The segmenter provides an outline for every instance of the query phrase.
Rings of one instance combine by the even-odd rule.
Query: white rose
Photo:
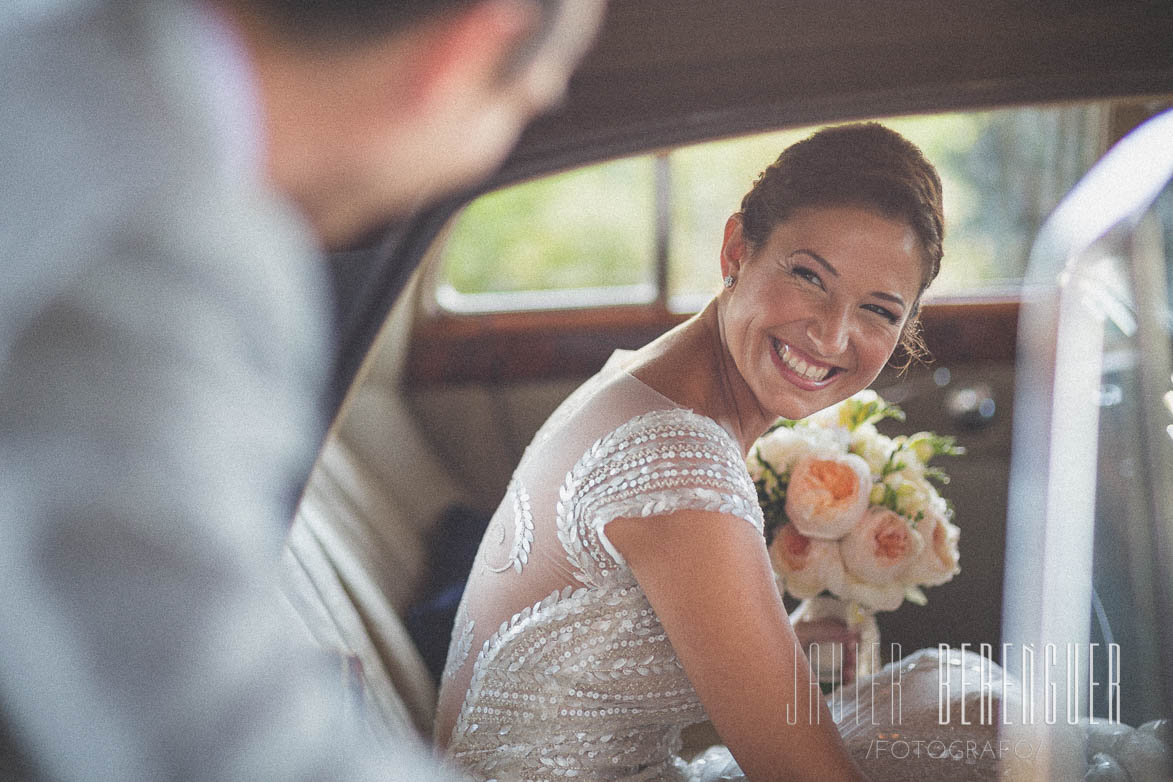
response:
[[[789,427],[781,427],[765,435],[756,442],[755,452],[758,458],[764,460],[779,474],[783,474],[788,471],[800,455],[811,448],[811,441],[802,434]]]

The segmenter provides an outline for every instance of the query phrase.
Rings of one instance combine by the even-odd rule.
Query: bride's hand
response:
[[[805,654],[810,658],[810,647],[814,644],[823,644],[838,643],[843,646],[842,684],[850,684],[854,679],[857,651],[861,638],[858,632],[849,628],[842,620],[829,617],[815,620],[791,621],[794,631]]]

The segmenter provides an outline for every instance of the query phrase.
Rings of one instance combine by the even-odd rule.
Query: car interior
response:
[[[1166,176],[1114,211],[1080,181],[1129,132],[1173,106],[1173,4],[1135,0],[945,3],[922,0],[722,0],[714,2],[611,0],[603,30],[558,109],[535,122],[493,179],[331,255],[338,357],[328,406],[334,417],[297,509],[284,554],[285,590],[316,643],[338,655],[355,704],[376,735],[430,739],[437,682],[465,569],[527,443],[553,409],[617,350],[637,348],[693,314],[720,285],[717,263],[721,227],[755,177],[787,144],[829,124],[873,118],[905,133],[943,170],[947,228],[943,273],[921,309],[931,361],[885,370],[873,387],[908,414],[893,432],[930,430],[955,437],[967,453],[942,465],[952,479],[944,488],[961,531],[961,573],[928,592],[928,603],[878,615],[881,636],[908,652],[941,644],[971,647],[1075,637],[1122,645],[1122,717],[1132,726],[1169,715],[1173,704],[1173,503],[1120,477],[1119,464],[1145,475],[1143,487],[1173,485],[1169,437],[1150,437],[1171,377],[1168,263],[1173,257],[1173,200]],[[1078,247],[1059,239],[1052,215],[1077,184],[1103,225],[1068,208],[1073,224],[1101,227]],[[1092,325],[1068,337],[1054,307],[1070,298],[1085,302]],[[1055,455],[1079,452],[1087,491],[1070,492]],[[1098,401],[1065,411],[1053,390],[1076,387]],[[1156,170],[1160,140],[1138,155]],[[1072,268],[1094,268],[1081,287],[1069,280]],[[701,729],[689,741],[698,748],[719,739]],[[1091,304],[1069,291],[1108,290]],[[1024,499],[1041,493],[1050,499],[1041,511]],[[1066,446],[1055,431],[1084,433]],[[1124,190],[1140,176],[1122,172]]]

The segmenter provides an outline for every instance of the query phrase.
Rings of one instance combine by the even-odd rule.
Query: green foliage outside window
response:
[[[724,224],[756,177],[786,146],[812,133],[814,128],[801,128],[695,145],[674,150],[668,155],[668,180],[657,185],[652,155],[604,163],[519,185],[479,198],[459,216],[446,249],[442,281],[460,294],[477,294],[650,285],[656,280],[656,186],[667,187],[667,219],[668,295],[695,304],[718,289],[718,256]],[[945,261],[932,294],[966,294],[1020,282],[1032,239],[1048,213],[1096,159],[1101,106],[1088,104],[892,118],[881,121],[919,145],[943,176],[946,218]]]
[[[593,166],[536,180],[483,196],[465,208],[447,243],[445,279],[458,293],[509,292],[628,285],[653,281],[655,241],[653,168],[651,157],[643,156]]]

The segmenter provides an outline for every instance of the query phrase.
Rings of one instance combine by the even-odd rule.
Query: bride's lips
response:
[[[772,337],[770,341],[771,348],[770,353],[772,361],[782,374],[793,384],[801,389],[813,391],[825,388],[842,372],[842,368],[816,361],[808,355]],[[818,380],[807,375],[812,374],[816,377],[825,370],[825,375]]]

